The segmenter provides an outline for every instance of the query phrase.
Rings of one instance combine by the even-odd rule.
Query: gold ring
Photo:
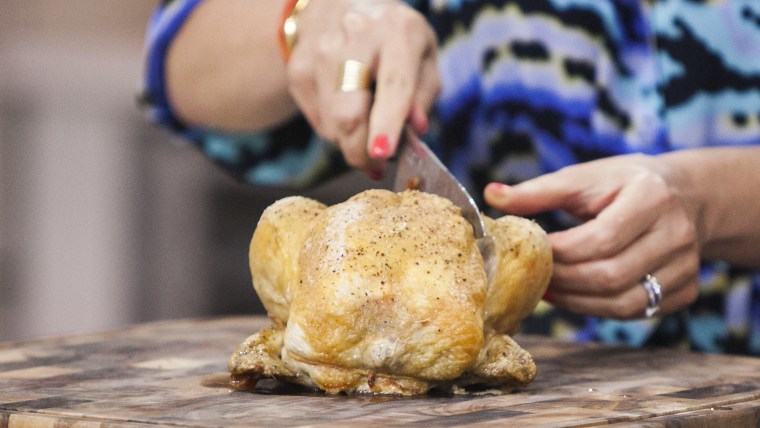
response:
[[[364,90],[369,88],[370,80],[370,71],[369,67],[359,61],[350,59],[345,61],[338,78],[338,90],[342,92],[347,92],[359,90]]]

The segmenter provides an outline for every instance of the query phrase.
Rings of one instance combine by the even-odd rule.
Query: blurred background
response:
[[[258,189],[236,183],[192,149],[145,121],[135,101],[141,77],[143,36],[149,16],[157,2],[114,0],[0,0],[0,342],[106,330],[140,322],[164,319],[259,313],[263,311],[251,286],[247,258],[248,243],[261,210],[275,200],[293,193],[285,189]],[[310,191],[308,195],[330,204],[373,184],[357,174]]]

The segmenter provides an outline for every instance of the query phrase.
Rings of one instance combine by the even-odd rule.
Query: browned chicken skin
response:
[[[251,241],[250,264],[254,287],[274,324],[248,338],[230,358],[229,366],[233,380],[255,381],[261,378],[274,378],[321,389],[329,393],[350,392],[413,395],[438,387],[457,392],[463,386],[479,384],[505,391],[531,382],[537,372],[532,358],[510,338],[544,293],[552,271],[551,252],[544,231],[531,220],[509,216],[494,220],[486,218],[486,229],[495,239],[496,267],[489,283],[471,227],[448,199],[417,191],[395,193],[384,190],[368,190],[330,208],[304,197],[289,197],[276,202],[264,211]]]

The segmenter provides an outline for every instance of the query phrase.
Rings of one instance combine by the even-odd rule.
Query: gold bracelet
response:
[[[291,52],[297,40],[297,18],[299,14],[308,4],[310,0],[287,0],[280,19],[279,36],[279,44],[282,55],[286,62],[289,58]]]

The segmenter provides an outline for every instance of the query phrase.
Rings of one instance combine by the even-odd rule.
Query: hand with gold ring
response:
[[[437,95],[440,84],[436,60],[437,42],[432,29],[423,16],[400,0],[310,0],[307,7],[298,13],[298,38],[290,54],[287,69],[290,93],[314,129],[324,138],[338,145],[349,165],[365,171],[372,177],[379,178],[385,174],[386,160],[394,154],[402,128],[408,120],[417,132],[425,133],[427,125],[427,113]]]
[[[578,219],[577,227],[549,234],[555,260],[553,276],[546,299],[556,306],[581,314],[621,319],[632,319],[663,315],[682,309],[693,303],[697,296],[702,230],[699,205],[691,199],[679,171],[670,165],[671,156],[627,155],[578,164],[513,186],[490,184],[485,191],[486,201],[495,208],[511,214],[530,215],[540,212],[562,210]]]

